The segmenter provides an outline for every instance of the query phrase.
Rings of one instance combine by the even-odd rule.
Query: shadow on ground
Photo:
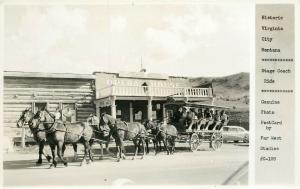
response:
[[[30,160],[22,160],[4,161],[3,164],[3,168],[4,170],[25,169],[48,169],[51,163],[47,162],[47,160],[43,159],[43,161],[42,165],[36,165],[36,163],[37,159],[32,159]],[[110,149],[111,154],[106,153],[105,149],[103,157],[101,157],[101,153],[100,149],[96,148],[92,149],[93,156],[95,162],[100,161],[116,161],[116,148],[112,147]],[[83,157],[83,153],[80,149],[79,151],[78,158],[75,162],[72,153],[67,155],[66,157],[68,164],[69,162],[68,166],[80,166],[80,162],[82,161]],[[127,158],[130,159],[134,154],[134,146],[132,145],[126,145],[125,149]],[[189,149],[188,145],[187,147],[176,147],[176,149],[175,153],[185,153],[189,152],[192,153]],[[154,155],[155,153],[153,146],[150,143],[149,147],[149,151],[150,149],[149,155]],[[161,151],[158,152],[158,155],[166,155],[166,150],[165,152],[164,147],[162,147]],[[208,148],[204,148],[202,149],[197,150],[199,151],[210,151],[210,149]],[[60,161],[57,162],[59,162],[58,167],[64,167]],[[141,151],[139,151],[138,156],[142,155],[141,154]],[[36,154],[37,156],[37,151]]]

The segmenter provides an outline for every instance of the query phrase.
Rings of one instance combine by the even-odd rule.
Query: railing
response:
[[[169,96],[178,97],[212,97],[212,89],[210,88],[195,88],[173,87],[159,87],[139,86],[110,86],[98,90],[96,96],[97,98],[101,98],[109,96],[143,96],[164,97]]]

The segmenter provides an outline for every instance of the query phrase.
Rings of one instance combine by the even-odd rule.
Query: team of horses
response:
[[[159,146],[162,142],[168,155],[174,153],[175,149],[175,140],[178,134],[175,126],[168,124],[164,124],[147,121],[143,124],[139,123],[140,122],[127,123],[123,121],[116,121],[115,127],[110,127],[106,125],[93,126],[88,124],[87,122],[65,123],[61,121],[52,119],[48,111],[40,110],[34,114],[30,108],[23,111],[17,123],[17,127],[23,127],[27,124],[33,134],[35,140],[39,145],[39,157],[36,164],[42,164],[42,156],[44,155],[49,162],[52,160],[50,168],[56,167],[57,165],[55,150],[57,151],[57,155],[65,167],[68,163],[64,156],[64,152],[66,148],[66,144],[72,144],[74,151],[74,159],[77,159],[77,144],[80,143],[84,145],[84,156],[80,164],[83,165],[85,160],[87,164],[93,162],[93,155],[91,151],[91,146],[97,141],[101,147],[101,157],[103,157],[103,148],[102,144],[105,143],[107,152],[110,153],[108,146],[111,136],[115,140],[117,151],[116,157],[118,162],[119,161],[126,158],[124,142],[130,140],[134,142],[135,152],[133,158],[134,160],[137,155],[140,148],[140,144],[142,144],[142,154],[141,159],[143,159],[144,155],[149,152],[149,141],[152,140],[154,145],[155,155],[159,152]],[[52,157],[44,152],[44,146],[47,141],[51,149]]]

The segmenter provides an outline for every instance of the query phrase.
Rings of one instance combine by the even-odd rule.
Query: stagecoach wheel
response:
[[[218,149],[222,146],[223,142],[223,138],[221,133],[213,133],[211,137],[211,148],[212,146],[213,150],[217,150]]]
[[[195,133],[193,133],[190,137],[190,150],[194,152],[195,151],[196,151],[200,143],[200,140],[197,134]]]

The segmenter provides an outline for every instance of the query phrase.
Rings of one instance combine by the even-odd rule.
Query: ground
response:
[[[69,162],[69,167],[64,167],[61,163],[57,168],[49,169],[49,164],[45,159],[43,165],[39,166],[35,166],[35,162],[37,157],[37,151],[36,147],[26,152],[17,152],[4,154],[4,186],[48,186],[67,185],[71,186],[96,185],[187,185],[220,185],[230,178],[244,165],[248,162],[248,144],[237,144],[231,143],[225,144],[217,151],[210,150],[207,143],[203,144],[195,153],[188,150],[188,144],[177,144],[176,152],[172,156],[162,152],[155,156],[153,151],[142,160],[138,156],[135,160],[131,160],[131,154],[132,150],[128,142],[127,147],[128,157],[120,162],[116,162],[115,158],[107,155],[101,160],[95,156],[95,161],[91,164],[80,167],[80,160],[73,162]],[[247,165],[243,174],[239,174],[238,178],[233,177],[235,184],[247,184]],[[71,161],[72,151],[72,147],[68,146],[66,155]],[[99,153],[98,146],[94,146],[94,153]],[[49,152],[49,146],[45,147]]]

